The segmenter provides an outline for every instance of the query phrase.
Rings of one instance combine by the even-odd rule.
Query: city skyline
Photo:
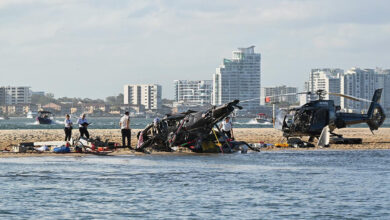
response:
[[[365,68],[388,67],[387,52],[390,48],[390,5],[383,1],[247,1],[243,2],[231,1],[147,1],[117,1],[113,2],[95,1],[54,1],[40,0],[32,1],[22,0],[18,1],[2,0],[0,4],[2,19],[0,23],[0,52],[2,85],[30,86],[35,90],[51,92],[57,96],[102,98],[122,92],[120,88],[125,84],[157,83],[163,86],[163,98],[173,99],[172,81],[176,79],[199,80],[209,80],[223,59],[230,56],[232,50],[241,47],[256,46],[258,52],[262,54],[262,86],[285,84],[302,88],[308,72],[313,68],[331,67],[345,69],[355,66]]]

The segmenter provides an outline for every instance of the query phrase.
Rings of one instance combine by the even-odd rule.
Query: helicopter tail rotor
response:
[[[377,130],[383,123],[384,122],[386,117],[383,109],[379,103],[381,97],[382,91],[382,89],[377,89],[374,94],[371,105],[370,106],[367,113],[369,119],[367,122],[368,126],[369,126],[371,131],[373,130]]]

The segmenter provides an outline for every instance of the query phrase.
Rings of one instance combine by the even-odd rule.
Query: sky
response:
[[[307,80],[311,69],[328,67],[348,69],[352,67],[371,68],[390,68],[390,1],[384,0],[240,0],[147,0],[124,1],[120,0],[0,0],[0,85],[31,86],[32,90],[49,92],[58,97],[102,98],[123,92],[123,84],[148,83],[157,83],[163,86],[163,98],[174,98],[173,79],[187,79],[191,80],[212,79],[212,75],[225,58],[230,58],[233,50],[240,47],[256,46],[255,51],[262,54],[261,67],[262,86],[288,85],[303,88],[303,82]]]

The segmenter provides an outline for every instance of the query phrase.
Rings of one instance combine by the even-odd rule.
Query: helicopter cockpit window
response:
[[[294,119],[295,111],[290,111],[286,116],[284,121],[286,126],[289,127],[291,127],[292,123],[293,125]]]

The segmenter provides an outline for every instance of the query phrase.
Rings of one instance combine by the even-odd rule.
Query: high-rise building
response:
[[[344,78],[344,94],[368,100],[371,100],[374,93],[376,89],[383,88],[382,97],[380,103],[386,109],[386,100],[388,96],[389,90],[385,87],[389,85],[386,85],[389,81],[387,73],[372,69],[352,68],[346,72]],[[369,108],[370,102],[359,102],[347,99],[345,99],[345,108],[356,112],[365,111]]]
[[[31,94],[30,87],[20,86],[2,86],[4,87],[0,87],[0,105],[8,105],[23,104],[27,104],[31,103]]]
[[[147,110],[156,110],[161,109],[162,101],[162,88],[160,85],[154,84],[139,84],[135,85],[125,85],[124,88],[124,104],[131,105],[141,106],[142,105]]]
[[[336,68],[324,68],[322,69],[312,69],[309,77],[309,81],[305,83],[305,90],[311,92],[313,95],[307,95],[300,99],[301,104],[314,100],[318,99],[318,95],[315,95],[316,91],[321,90],[325,90],[327,93],[324,97],[325,99],[334,100],[335,105],[341,106],[342,108],[344,104],[342,99],[338,96],[330,95],[328,93],[339,93],[343,93],[344,90],[343,85],[343,80],[344,70]]]
[[[3,105],[7,104],[6,103],[5,99],[6,101],[6,98],[5,87],[0,87],[0,106]]]
[[[211,102],[212,86],[212,80],[174,80],[175,96],[175,101],[178,102],[191,103],[189,104],[199,105],[210,104]]]
[[[383,102],[383,107],[388,114],[390,114],[390,69],[386,69],[388,70],[384,70],[380,71],[383,76],[383,86],[382,88],[384,89],[382,93],[382,98],[381,98]]]
[[[292,105],[292,104],[296,104],[298,101],[298,95],[295,93],[299,92],[297,87],[289,87],[285,85],[281,85],[283,86],[267,87],[262,87],[261,90],[261,94],[262,98],[261,99],[261,103],[262,105],[266,104],[265,101],[265,97],[272,96],[276,96],[272,98],[272,102],[286,103]]]
[[[216,72],[213,76],[213,86],[212,105],[219,105],[238,99],[242,102],[239,104],[248,110],[256,110],[260,105],[260,94],[261,74],[260,68],[261,54],[254,51],[254,46],[246,48],[238,48],[238,50],[232,52],[232,59],[224,59],[220,67],[216,69]]]

